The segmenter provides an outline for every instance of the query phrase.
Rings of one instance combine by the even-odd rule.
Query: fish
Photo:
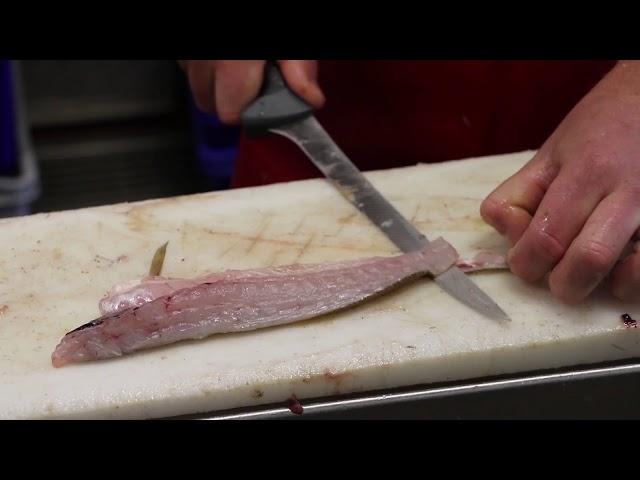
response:
[[[53,366],[59,368],[69,364],[108,359],[186,340],[198,340],[217,334],[244,332],[302,321],[355,306],[418,278],[443,273],[458,261],[458,251],[442,238],[437,238],[421,250],[388,257],[377,257],[323,264],[300,264],[251,270],[230,270],[195,280],[151,281],[146,283],[146,293],[134,298],[134,302],[145,300],[142,304],[124,305],[118,302],[102,307],[112,311],[67,333],[58,344],[51,356]]]
[[[151,275],[139,280],[134,280],[116,285],[99,301],[99,310],[102,315],[114,313],[130,308],[143,305],[160,297],[168,295],[185,288],[193,288],[201,284],[209,282],[217,282],[247,276],[267,275],[299,268],[297,265],[249,271],[237,271],[231,270],[223,272],[208,273],[192,279],[162,277],[157,275]],[[491,251],[480,251],[469,259],[459,258],[456,262],[456,266],[466,273],[490,270],[500,270],[508,268],[505,254]]]

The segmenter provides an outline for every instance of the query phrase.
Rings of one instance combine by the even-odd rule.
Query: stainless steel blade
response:
[[[272,129],[272,132],[283,136],[296,143],[341,193],[345,198],[369,218],[377,227],[381,229],[394,244],[404,252],[416,251],[430,242],[394,207],[383,197],[332,140],[316,119],[312,116],[300,121],[284,126]],[[510,320],[507,314],[484,292],[460,270],[454,266],[442,274],[435,277],[437,284],[455,298],[484,315],[499,320]]]

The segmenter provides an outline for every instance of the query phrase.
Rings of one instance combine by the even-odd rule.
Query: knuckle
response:
[[[566,247],[555,235],[544,229],[537,229],[532,232],[532,243],[536,246],[536,250],[541,253],[546,257],[556,262],[560,260],[566,251]]]
[[[611,158],[607,155],[603,155],[598,153],[592,153],[587,156],[586,161],[589,171],[597,176],[602,174],[610,170],[612,162]]]
[[[577,261],[582,262],[589,270],[601,273],[606,273],[613,265],[616,259],[616,256],[610,246],[598,241],[592,240],[587,243],[579,247],[577,254]]]

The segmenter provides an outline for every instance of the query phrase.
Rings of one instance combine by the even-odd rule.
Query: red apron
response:
[[[327,99],[325,107],[317,113],[317,118],[348,156],[363,170],[379,169],[539,148],[569,111],[614,65],[615,61],[319,61],[319,82]],[[319,172],[292,142],[275,135],[259,139],[241,138],[233,187],[250,186],[317,177]]]

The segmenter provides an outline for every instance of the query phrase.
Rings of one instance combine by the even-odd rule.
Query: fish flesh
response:
[[[99,308],[102,315],[119,312],[128,308],[139,306],[163,296],[169,295],[184,288],[193,288],[204,283],[212,282],[228,281],[248,276],[268,275],[287,272],[299,268],[305,268],[304,264],[283,267],[279,267],[249,271],[236,271],[232,270],[219,273],[210,273],[193,279],[169,278],[158,276],[148,276],[140,280],[135,280],[114,286],[99,303]],[[455,265],[466,273],[488,270],[504,269],[508,268],[505,254],[489,251],[481,251],[468,259],[458,258]]]
[[[463,272],[468,273],[478,271],[509,269],[505,254],[491,251],[481,251],[469,259],[460,259],[455,263]]]
[[[52,355],[52,363],[56,368],[67,364],[115,357],[137,351],[190,339],[201,339],[214,334],[247,331],[300,321],[353,306],[365,300],[417,277],[440,274],[455,264],[459,253],[443,239],[437,239],[422,250],[391,257],[378,257],[320,265],[301,264],[256,270],[229,271],[207,277],[205,282],[199,283],[192,280],[181,280],[170,283],[158,281],[154,283],[153,295],[144,298],[146,303],[119,309],[79,327],[65,335]]]
[[[192,339],[200,339],[216,334],[248,331],[301,321],[353,306],[411,280],[430,274],[437,275],[449,269],[458,259],[458,252],[443,239],[438,238],[421,250],[390,257],[377,257],[319,265],[302,264],[255,270],[230,271],[209,275],[204,282],[191,280],[151,281],[134,301],[133,306],[116,302],[109,307],[115,309],[99,318],[81,326],[65,335],[52,354],[52,363],[56,368],[68,364],[116,357],[137,351]]]

